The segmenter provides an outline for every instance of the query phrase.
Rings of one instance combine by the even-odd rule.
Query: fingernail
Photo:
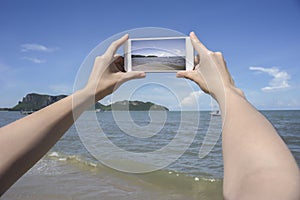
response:
[[[123,35],[122,38],[125,38],[130,36],[127,34]]]
[[[192,40],[196,40],[196,37],[194,32],[193,31],[190,33],[190,37]]]
[[[182,78],[183,76],[179,71],[176,75],[177,78]]]
[[[141,72],[139,75],[139,77],[145,77],[146,76],[145,72]]]

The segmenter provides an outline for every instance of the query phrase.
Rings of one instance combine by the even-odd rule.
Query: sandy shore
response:
[[[144,64],[140,65],[132,66],[132,70],[135,71],[172,71],[185,70],[185,66],[170,65],[166,65],[158,63],[147,63],[149,64]]]
[[[75,165],[69,163],[43,159],[36,165],[12,187],[2,196],[1,200],[36,200],[40,199],[47,200],[69,200],[94,199],[113,200],[120,199],[124,200],[141,199],[145,200],[150,199],[166,200],[171,199],[177,200],[182,199],[199,199],[199,193],[194,191],[180,191],[180,188],[172,188],[164,187],[143,180],[132,175],[106,170],[100,171],[97,169],[91,170],[91,168],[87,169],[85,166]],[[218,195],[212,194],[216,197],[208,198],[216,200]]]

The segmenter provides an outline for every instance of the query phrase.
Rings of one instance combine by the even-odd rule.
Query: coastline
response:
[[[53,200],[64,199],[68,200],[73,199],[102,199],[109,200],[120,199],[124,200],[139,199],[156,199],[163,200],[172,199],[176,200],[187,199],[208,199],[215,200],[222,199],[222,180],[212,181],[196,181],[191,178],[185,177],[179,177],[174,174],[167,174],[161,171],[150,173],[137,175],[118,172],[112,169],[102,166],[97,167],[70,160],[70,162],[66,162],[67,160],[56,158],[45,158],[41,160],[31,169],[16,183],[2,196],[1,200],[29,200],[38,199]],[[163,180],[160,178],[165,174]]]

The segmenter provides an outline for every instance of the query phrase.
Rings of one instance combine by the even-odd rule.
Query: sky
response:
[[[152,27],[168,28],[188,35],[190,31],[195,31],[199,38],[211,51],[222,51],[229,69],[235,81],[236,85],[244,91],[249,101],[259,109],[265,110],[274,109],[300,109],[300,60],[300,0],[292,0],[210,1],[171,1],[167,0],[163,1],[94,1],[72,0],[32,1],[0,0],[0,107],[11,107],[15,105],[27,94],[32,92],[55,95],[62,94],[71,94],[80,67],[89,53],[100,43],[113,35],[135,28]],[[114,98],[107,97],[100,102],[107,103],[118,100],[126,99],[150,101],[166,106],[172,110],[177,110],[181,108],[187,110],[210,109],[214,103],[207,95],[200,91],[194,83],[176,78],[174,73],[164,74],[147,74],[147,78],[143,80],[136,80],[128,82],[114,94]]]
[[[153,55],[160,57],[173,56],[185,56],[185,49],[186,44],[185,39],[161,39],[157,40],[133,40],[131,43],[131,54],[146,55],[144,56]]]

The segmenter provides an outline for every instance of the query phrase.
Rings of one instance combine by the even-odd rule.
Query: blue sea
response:
[[[221,118],[217,116],[211,116],[209,112],[184,112],[184,118],[182,113],[170,111],[165,113],[165,121],[161,124],[159,119],[152,119],[148,112],[140,111],[138,112],[130,112],[130,118],[122,117],[122,113],[102,112],[94,113],[99,124],[105,136],[116,146],[128,152],[139,153],[148,153],[163,148],[175,140],[180,130],[183,136],[182,144],[178,144],[178,149],[186,143],[190,143],[182,156],[163,168],[153,172],[141,173],[136,174],[132,173],[121,172],[104,164],[89,153],[82,140],[82,132],[79,136],[75,126],[71,127],[52,149],[5,194],[1,199],[108,199],[208,199],[215,200],[222,199],[222,189],[223,167],[221,145]],[[300,167],[300,111],[261,111],[272,123],[288,146]],[[97,130],[87,126],[86,133],[92,146],[105,151],[104,142],[96,139]],[[0,125],[2,126],[23,117],[19,112],[0,112]],[[208,154],[204,157],[200,152],[201,146],[216,143]],[[106,158],[122,165],[121,160],[114,156],[114,152],[105,152]],[[141,138],[126,134],[130,131],[135,132],[138,127],[142,128]],[[158,155],[154,160],[158,163],[163,163],[167,155]],[[170,158],[175,153],[171,151],[166,151]],[[87,125],[90,121],[87,117],[85,122]],[[151,136],[151,130],[155,130],[155,134]],[[118,114],[119,118],[115,119],[114,114]],[[189,134],[193,132],[197,133],[195,135]],[[138,125],[133,127],[132,123]],[[200,121],[195,121],[198,117]],[[210,138],[205,137],[209,134]]]

